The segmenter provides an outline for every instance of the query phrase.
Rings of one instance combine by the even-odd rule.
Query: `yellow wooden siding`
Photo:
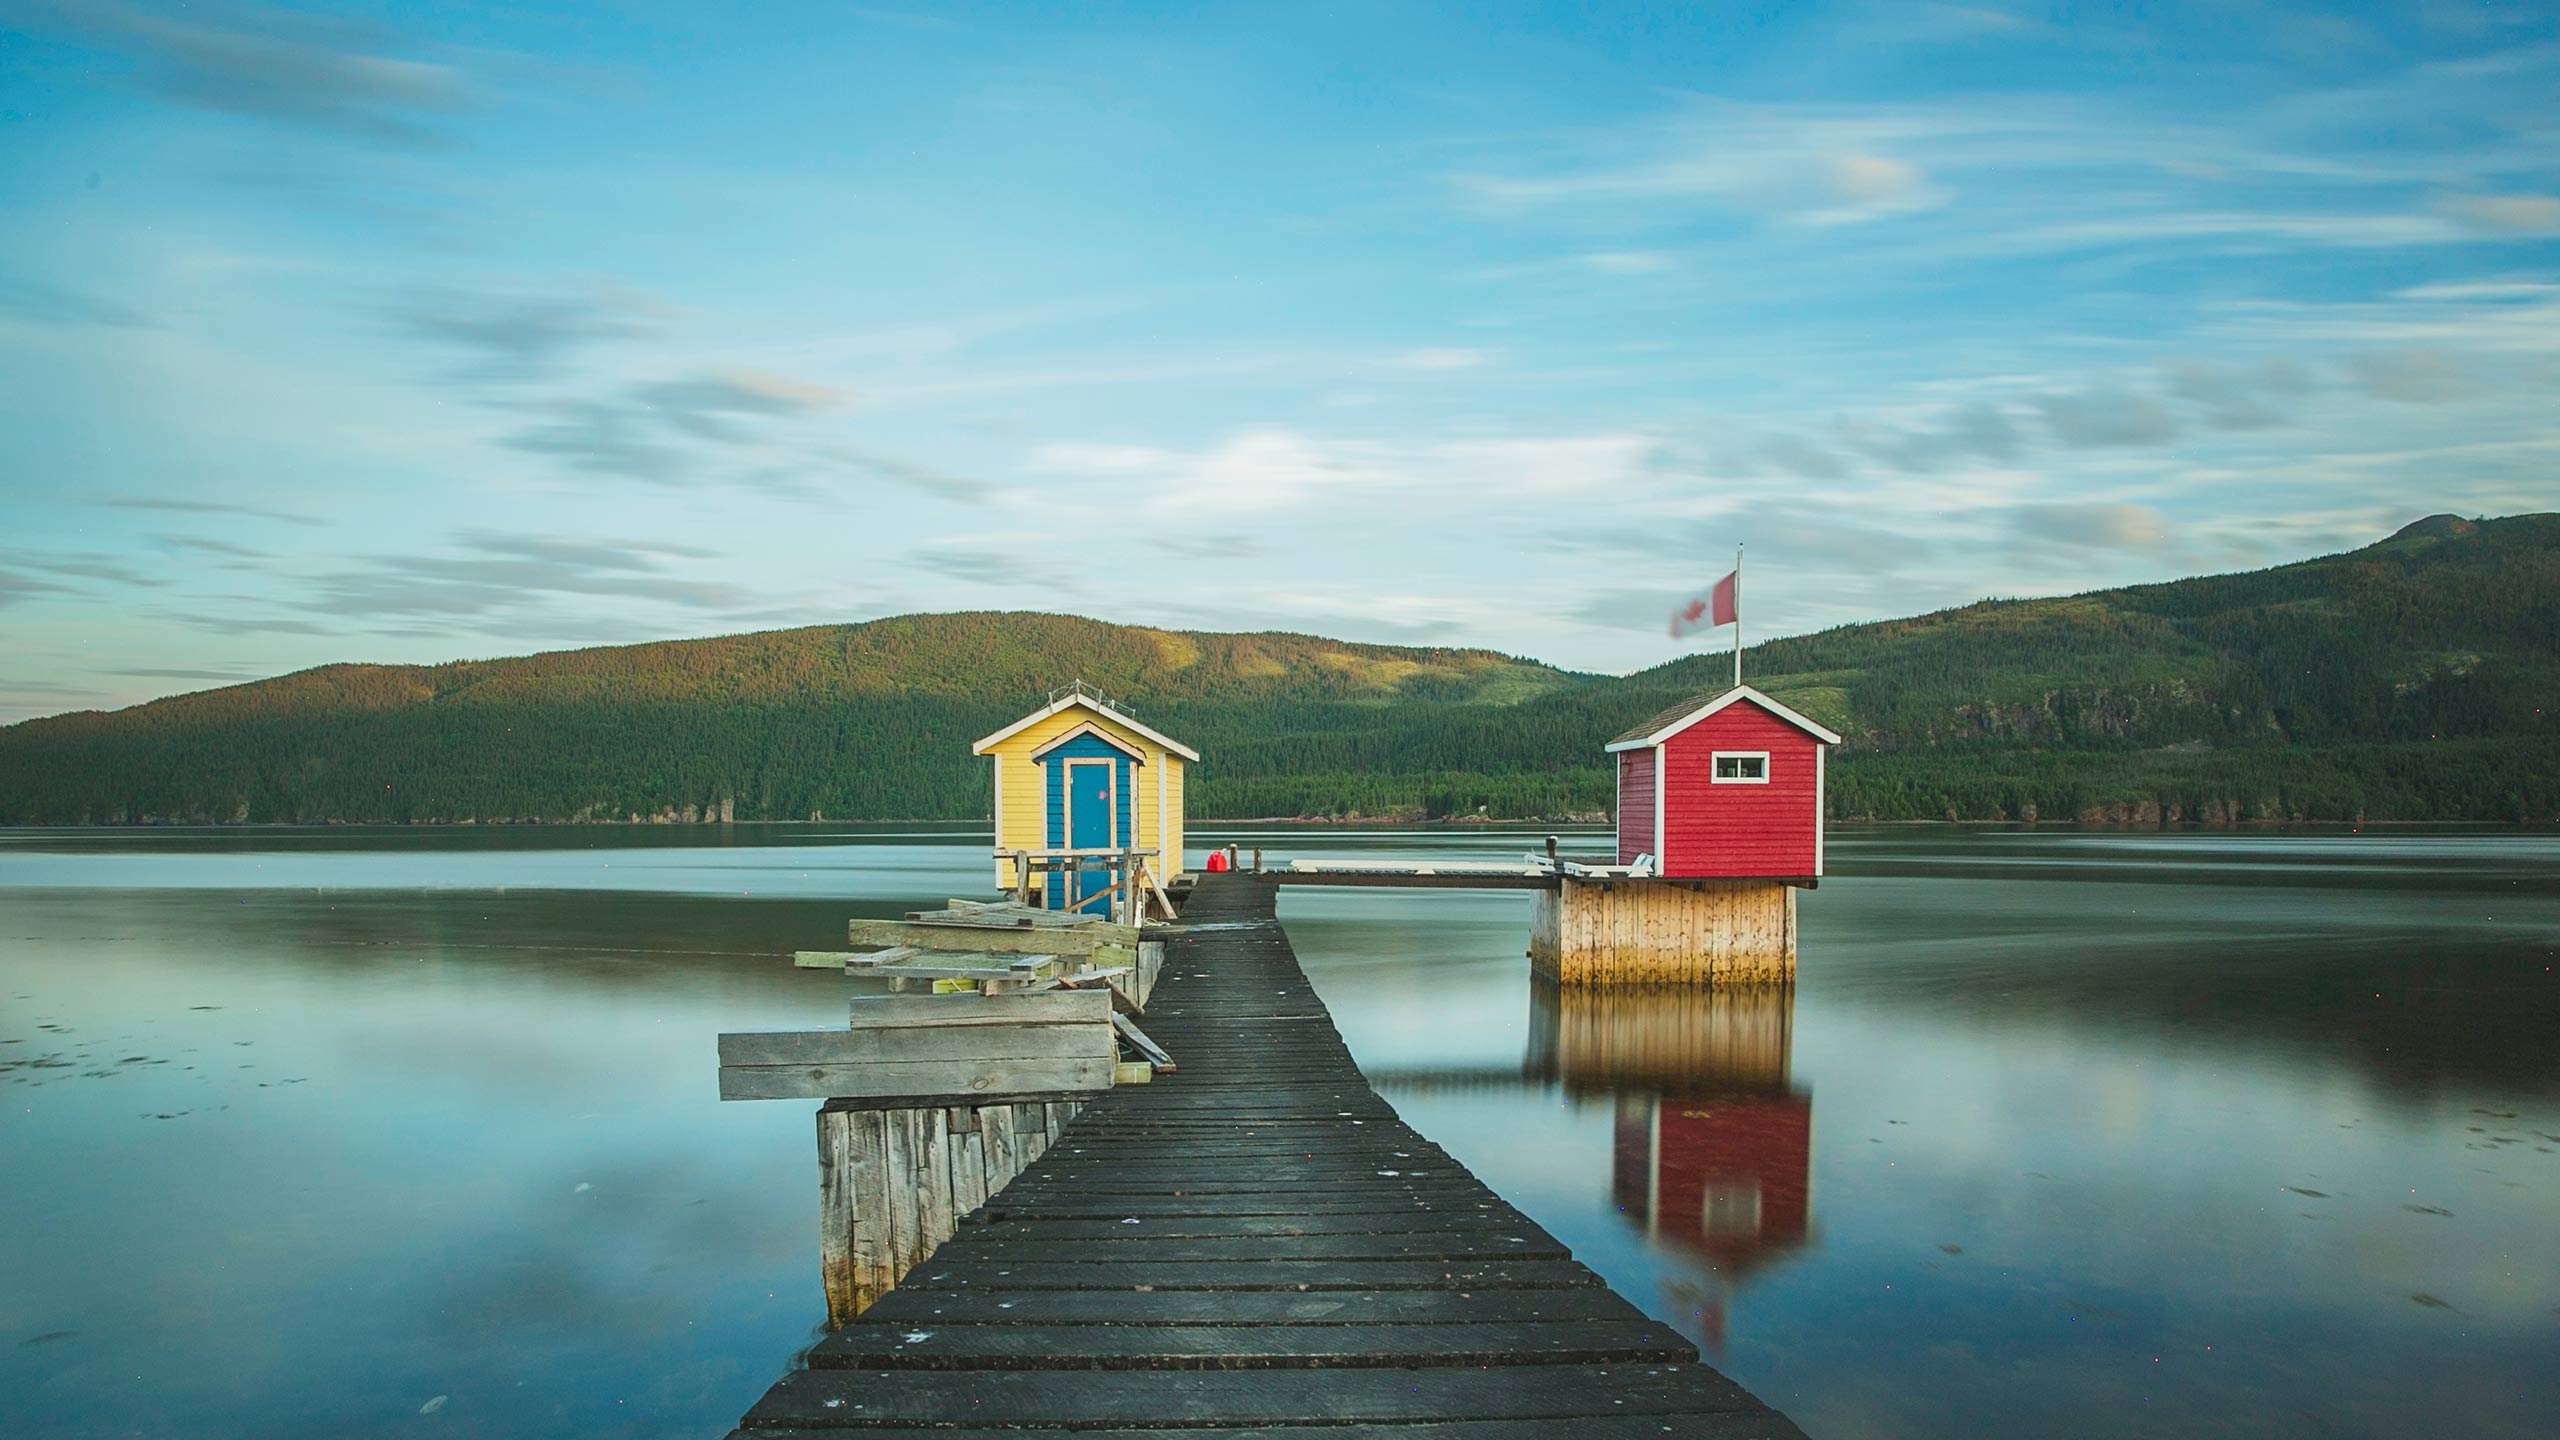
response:
[[[1034,752],[1063,734],[1089,723],[1147,758],[1133,773],[1134,848],[1157,847],[1157,766],[1171,767],[1169,780],[1176,856],[1168,873],[1178,873],[1181,838],[1181,760],[1140,736],[1081,706],[1072,706],[1007,738],[987,752],[996,768],[997,812],[996,849],[1046,849],[1046,768],[1031,759]],[[997,889],[1009,889],[1017,882],[1010,861],[998,859],[993,863]]]

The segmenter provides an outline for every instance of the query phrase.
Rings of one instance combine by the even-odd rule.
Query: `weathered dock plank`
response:
[[[1666,1436],[1802,1440],[1796,1427],[1702,1362],[1690,1344],[1609,1290],[1558,1241],[1405,1124],[1364,1080],[1272,916],[1272,885],[1242,874],[1203,878],[1169,938],[1144,1028],[1183,1063],[1151,1085],[1099,1094],[1039,1157],[853,1323],[825,1338],[741,1420],[743,1437],[854,1430],[873,1440],[1061,1439],[1342,1440],[1353,1434],[1424,1440],[1617,1440]]]
[[[1392,1424],[1455,1420],[1571,1419],[1604,1415],[1709,1415],[1762,1409],[1744,1390],[1703,1364],[1533,1364],[1162,1372],[1086,1371],[1067,1378],[1052,1370],[808,1369],[789,1374],[743,1418],[743,1429],[848,1428],[895,1424],[948,1426],[963,1419],[990,1427],[1042,1424],[1058,1427],[1287,1424]]]
[[[853,1001],[846,1030],[729,1033],[719,1036],[719,1094],[727,1100],[860,1096],[874,1102],[903,1097],[918,1106],[933,1098],[1106,1090],[1113,1082],[1117,1051],[1110,996],[1099,991],[977,997],[876,997]]]
[[[1564,1363],[1686,1362],[1694,1357],[1688,1346],[1649,1321],[1498,1324],[1468,1317],[1445,1322],[1392,1325],[1120,1326],[943,1323],[919,1328],[854,1325],[818,1344],[807,1357],[812,1368],[1043,1369],[1217,1369]]]

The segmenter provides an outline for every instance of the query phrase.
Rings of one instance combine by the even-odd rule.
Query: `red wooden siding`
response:
[[[1632,864],[1637,856],[1654,851],[1654,753],[1650,748],[1618,753],[1619,799],[1617,819],[1617,864]]]
[[[1820,823],[1817,773],[1819,740],[1745,699],[1671,737],[1664,745],[1664,842],[1660,853],[1663,874],[1682,877],[1804,877],[1818,874],[1817,834]],[[1712,784],[1714,751],[1767,751],[1769,781],[1765,784]]]

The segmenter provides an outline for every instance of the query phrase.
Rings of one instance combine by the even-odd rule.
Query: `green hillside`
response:
[[[984,815],[984,775],[965,747],[1065,680],[1083,677],[1205,752],[1191,800],[1195,815],[1598,815],[1612,792],[1599,745],[1632,721],[1725,679],[1725,657],[1706,653],[1623,678],[1587,677],[1488,652],[1369,646],[1284,634],[1222,635],[1126,628],[1068,617],[980,612],[424,667],[340,665],[103,714],[57,716],[0,729],[0,821],[602,819],[714,813],[725,800],[737,818],[964,818]],[[2042,600],[1999,601],[1770,642],[1751,652],[1750,679],[1846,735],[1829,787],[1836,816],[2072,819],[2137,823],[2274,819],[2550,819],[2560,808],[2560,515],[2481,521],[2435,516],[2368,548],[2273,569]]]
[[[727,804],[736,818],[966,817],[985,813],[984,762],[968,756],[967,742],[1013,719],[1055,686],[1079,677],[1196,743],[1213,745],[1243,729],[1347,730],[1389,711],[1425,727],[1444,712],[1487,713],[1584,679],[1491,652],[1360,645],[1287,634],[1195,634],[1116,626],[1063,615],[973,613],[900,617],[865,623],[430,666],[336,665],[115,711],[45,718],[0,729],[0,822],[585,820],[700,816]]]

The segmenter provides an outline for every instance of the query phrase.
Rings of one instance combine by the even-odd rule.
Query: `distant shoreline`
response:
[[[852,826],[987,826],[988,821],[939,818],[893,818],[885,819],[795,819],[716,821],[545,820],[173,821],[0,825],[0,831],[122,832],[180,830],[256,831],[267,830],[409,829],[578,830],[718,830],[746,826],[814,828]],[[2062,819],[1959,818],[1891,819],[1835,817],[1828,825],[1880,828],[1996,828],[2022,830],[2082,830],[2099,833],[2232,832],[2267,830],[2479,829],[2514,831],[2560,830],[2560,822],[2483,819],[2247,820],[2216,823],[2190,821],[2144,824]],[[1575,832],[1604,832],[1611,828],[1607,820],[1538,818],[1456,819],[1262,817],[1222,818],[1191,816],[1185,822],[1190,829],[1272,828],[1316,831],[1384,828],[1452,832],[1554,829]]]

